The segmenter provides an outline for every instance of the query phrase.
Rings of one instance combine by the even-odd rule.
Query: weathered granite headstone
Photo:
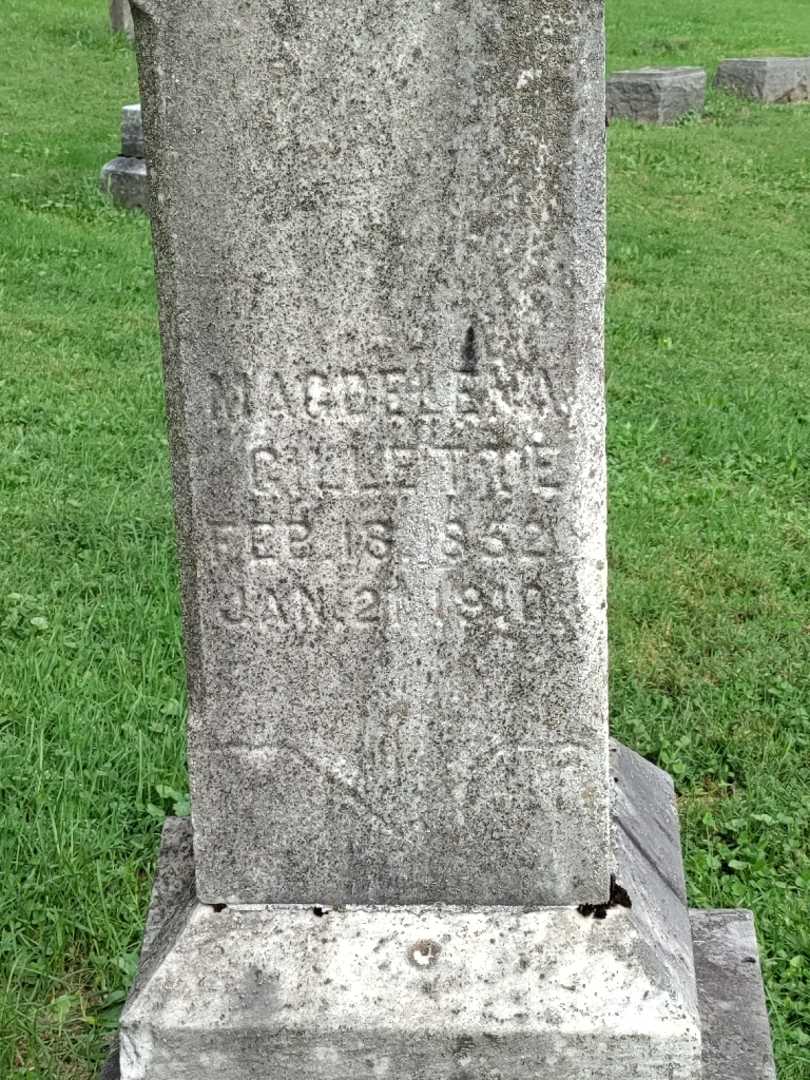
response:
[[[139,209],[148,210],[149,204],[148,198],[147,167],[144,157],[144,144],[140,104],[123,106],[121,129],[121,154],[103,166],[100,177],[100,188],[103,193],[110,196],[115,205],[128,209]]]
[[[139,975],[121,1023],[122,1080],[372,1080],[495,1080],[698,1080],[701,1074],[701,1017],[672,783],[660,770],[607,740],[605,648],[605,511],[602,307],[604,276],[604,98],[601,4],[595,0],[507,0],[495,6],[415,0],[301,0],[296,5],[235,0],[139,0],[136,19],[161,309],[190,691],[189,750],[194,829],[168,825]]]
[[[689,113],[702,113],[705,106],[707,78],[704,68],[647,68],[617,72],[607,79],[607,120],[626,119],[644,123],[670,124]]]
[[[183,579],[190,695],[189,749],[200,899],[213,903],[580,903],[605,897],[610,874],[605,655],[605,474],[602,346],[604,113],[598,5],[555,0],[541,19],[532,0],[474,14],[424,0],[387,4],[303,1],[293,9],[203,2],[190,6],[166,0],[141,43],[144,117],[159,175],[155,230],[162,292],[182,311],[182,331],[165,338]]]
[[[723,60],[719,66],[715,81],[717,87],[733,92],[739,96],[764,103],[785,104],[810,100],[810,57],[791,58],[773,57]]]
[[[110,0],[110,4],[109,11],[111,28],[113,32],[126,34],[130,38],[134,37],[133,17],[130,4],[130,0]]]

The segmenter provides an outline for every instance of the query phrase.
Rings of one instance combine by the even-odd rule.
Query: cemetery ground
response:
[[[124,41],[109,38],[101,0],[4,0],[0,62],[0,1012],[0,1076],[90,1080],[134,970],[162,818],[187,809],[182,730],[185,704],[153,272],[147,220],[109,208],[96,192],[99,167],[117,152],[120,106],[138,99],[133,55]],[[612,709],[613,732],[674,775],[678,789],[692,904],[751,908],[756,912],[781,1080],[805,1080],[810,1073],[810,575],[810,362],[810,107],[754,107],[711,91],[706,115],[663,130],[616,124],[610,130],[610,216],[608,332]],[[803,1],[608,0],[609,68],[701,63],[712,71],[722,56],[810,52],[810,13]]]

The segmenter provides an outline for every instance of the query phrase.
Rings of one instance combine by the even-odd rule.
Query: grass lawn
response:
[[[0,58],[0,952],[0,1077],[90,1080],[133,972],[162,817],[185,804],[183,675],[150,239],[146,220],[107,208],[95,190],[99,167],[117,152],[119,106],[137,98],[133,53],[107,33],[104,0],[3,0]],[[747,906],[757,913],[781,1080],[810,1077],[810,574],[810,106],[756,108],[711,93],[707,116],[663,131],[616,124],[610,130],[609,402],[610,406],[612,717],[615,733],[672,772],[678,783],[692,900],[698,906]],[[608,0],[610,67],[697,63],[713,68],[723,55],[810,52],[810,8],[805,0]]]

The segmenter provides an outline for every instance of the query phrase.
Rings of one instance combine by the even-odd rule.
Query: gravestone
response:
[[[111,198],[114,204],[122,208],[148,210],[148,187],[140,104],[123,106],[121,128],[121,154],[103,166],[100,177],[100,190]]]
[[[111,28],[114,33],[125,33],[131,40],[134,36],[133,16],[130,4],[130,0],[110,0],[109,15]]]
[[[661,771],[608,739],[606,707],[605,478],[602,340],[604,273],[604,100],[602,10],[597,0],[507,0],[496,7],[414,0],[279,4],[224,0],[139,0],[136,22],[161,312],[190,701],[188,729],[193,823],[167,823],[139,973],[121,1023],[122,1080],[550,1078],[557,1080],[699,1080],[705,1041],[682,867],[672,783]]]
[[[626,119],[642,123],[669,124],[690,113],[702,114],[705,106],[707,77],[704,68],[647,68],[616,72],[607,79],[607,120]]]
[[[741,97],[765,103],[786,104],[810,100],[810,57],[791,58],[772,57],[767,58],[732,59],[722,61],[718,68],[715,81],[717,87],[734,93]]]
[[[297,16],[197,3],[197,18],[173,1],[159,5],[142,60],[144,123],[172,128],[171,139],[151,145],[160,180],[155,231],[162,288],[183,309],[183,335],[166,343],[182,563],[191,712],[189,745],[199,896],[208,903],[582,903],[605,898],[610,875],[605,640],[605,479],[602,345],[603,95],[597,5],[555,4],[519,49],[524,68],[503,60],[534,4],[517,0],[477,21],[433,9],[432,0],[385,10],[344,0],[326,21],[316,0],[298,6]]]
[[[122,141],[121,152],[123,157],[131,157],[143,159],[145,155],[141,108],[140,103],[129,105],[122,107],[121,135]]]

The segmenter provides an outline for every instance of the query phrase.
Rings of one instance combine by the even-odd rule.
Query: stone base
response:
[[[745,911],[691,911],[699,1004],[702,1023],[703,1058],[703,1080],[776,1080],[776,1074],[752,913]],[[119,1052],[116,1044],[98,1080],[120,1080]]]
[[[703,113],[705,105],[707,77],[705,70],[698,68],[647,68],[636,70],[618,72],[607,79],[607,120],[626,119],[643,123],[668,124],[691,112]]]
[[[685,903],[674,798],[669,778],[630,751],[614,749],[616,886],[610,903],[601,907],[544,909],[428,907],[323,909],[295,906],[214,909],[196,902],[190,823],[176,820],[167,823],[139,973],[121,1022],[121,1080],[361,1080],[545,1080],[732,1080],[755,1080],[768,1080],[769,1043],[758,971],[748,916],[740,913],[692,914],[701,982],[696,982],[690,920]],[[706,1032],[707,1073],[701,1073],[701,1026]]]
[[[105,165],[101,171],[100,188],[104,194],[111,196],[113,203],[122,208],[148,210],[148,187],[146,162],[141,159],[126,157],[117,157]]]
[[[691,915],[697,980],[704,1039],[704,1080],[776,1080],[776,1074],[753,916],[751,912],[740,910],[694,911]]]
[[[721,62],[716,75],[715,85],[745,98],[765,103],[784,104],[810,100],[810,57],[796,58],[769,58],[734,59]]]

